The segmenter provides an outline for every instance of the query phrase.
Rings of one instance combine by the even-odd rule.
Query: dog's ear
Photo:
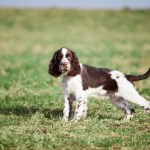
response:
[[[80,66],[78,59],[78,58],[75,53],[76,52],[74,52],[71,50],[70,49],[72,57],[71,58],[71,69],[68,73],[67,75],[70,76],[76,76],[78,73],[79,75],[81,71]]]
[[[59,77],[61,74],[60,70],[59,69],[59,65],[60,61],[59,56],[59,51],[61,50],[59,50],[55,52],[52,59],[51,60],[49,66],[48,73],[53,76],[55,77]]]

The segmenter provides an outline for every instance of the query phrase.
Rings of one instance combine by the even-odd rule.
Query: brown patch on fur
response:
[[[61,75],[61,71],[59,69],[59,65],[60,61],[62,58],[62,54],[60,53],[61,49],[60,49],[56,51],[53,56],[52,60],[50,62],[48,72],[49,74],[55,77],[59,77]]]
[[[71,65],[71,69],[68,73],[67,75],[70,76],[75,76],[79,74],[80,74],[81,70],[79,62],[77,57],[75,53],[76,52],[71,51],[73,50],[68,50],[68,53],[66,54],[70,53],[70,56],[71,60],[70,61]]]
[[[103,89],[106,90],[107,90],[108,94],[115,92],[119,89],[118,88],[116,81],[113,79],[111,79],[111,75],[109,74],[110,70],[111,72],[112,70],[104,68],[98,68],[86,65],[83,65],[82,75],[82,79],[83,89],[84,90],[88,89],[90,87],[95,88],[101,86],[103,86]]]

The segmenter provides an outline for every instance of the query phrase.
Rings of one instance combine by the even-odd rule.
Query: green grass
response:
[[[141,107],[133,105],[136,110],[135,118],[129,122],[122,122],[123,113],[119,110],[108,101],[102,101],[91,99],[88,104],[89,108],[87,117],[77,123],[66,123],[62,121],[63,98],[60,86],[60,78],[56,79],[48,75],[48,65],[54,51],[62,47],[69,47],[76,52],[81,62],[94,65],[95,66],[113,68],[129,74],[133,73],[138,74],[144,73],[150,66],[150,11],[114,11],[66,10],[52,9],[42,10],[34,9],[36,10],[0,9],[0,149],[34,149],[38,150],[55,149],[122,149],[142,149],[146,150],[150,149],[150,121],[149,114],[145,113]],[[150,101],[150,79],[136,83],[139,92]]]

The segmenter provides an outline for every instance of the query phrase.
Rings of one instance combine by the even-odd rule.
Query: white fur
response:
[[[82,91],[82,84],[81,77],[82,76],[78,75],[74,77],[62,76],[62,84],[65,89],[65,94],[67,95],[73,93],[73,94],[77,92],[78,90],[78,92]]]
[[[66,57],[67,51],[69,51],[65,48],[62,48],[62,51],[63,57],[60,62],[60,66],[59,67],[62,72],[62,74],[67,75],[67,74],[70,70],[71,69],[71,65],[69,61]],[[63,63],[67,63],[67,69],[68,71],[65,70],[65,72],[63,72],[63,69],[61,64]]]
[[[111,74],[111,78],[115,80],[116,80],[118,87],[118,93],[117,91],[116,96],[118,96],[122,97],[127,100],[133,103],[137,104],[141,106],[145,106],[143,107],[148,108],[150,107],[150,103],[145,99],[141,96],[139,94],[136,90],[132,83],[130,82],[126,79],[124,74],[118,71],[113,71],[109,74]]]
[[[63,57],[61,61],[61,63],[65,63],[63,62],[68,63],[69,63],[69,61],[66,57],[66,55],[68,50],[66,48],[62,48],[62,51]]]
[[[65,98],[63,99],[65,99],[64,106],[65,106],[64,109],[64,118],[67,122],[69,114],[69,102],[68,98],[69,98],[71,94],[74,95],[77,102],[76,108],[75,110],[74,119],[73,117],[72,121],[76,121],[80,119],[81,117],[85,117],[87,112],[87,98],[83,90],[82,84],[81,75],[78,75],[74,77],[70,77],[63,75],[62,76],[62,84],[64,91]]]
[[[93,88],[88,88],[88,89],[84,91],[86,96],[89,97],[93,97],[98,98],[104,95],[106,95],[107,91],[105,90],[103,90],[103,86],[99,86],[101,87]]]
[[[66,48],[62,48],[62,54],[65,56],[66,55],[68,50]]]
[[[70,108],[69,107],[69,101],[67,97],[66,96],[65,94],[64,97],[64,107],[65,105],[63,112],[64,116],[63,116],[65,121],[68,121],[69,113]]]

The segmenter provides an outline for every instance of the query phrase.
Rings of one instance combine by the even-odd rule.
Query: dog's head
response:
[[[58,50],[54,53],[52,60],[50,61],[49,68],[49,74],[55,77],[59,77],[62,74],[66,76],[74,76],[80,73],[80,65],[77,57],[75,53],[71,50],[67,48],[62,48]]]

